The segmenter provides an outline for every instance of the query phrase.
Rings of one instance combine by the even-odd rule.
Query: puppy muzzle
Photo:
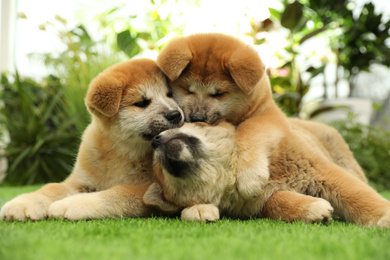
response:
[[[162,136],[160,135],[155,136],[152,140],[152,147],[155,151],[162,143]]]

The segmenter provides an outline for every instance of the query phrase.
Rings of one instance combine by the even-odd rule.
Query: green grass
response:
[[[225,260],[232,259],[329,259],[333,260],[338,259],[390,259],[390,230],[383,230],[376,228],[366,228],[346,223],[335,221],[328,225],[308,225],[301,223],[287,223],[262,219],[243,221],[223,219],[215,223],[187,223],[178,219],[156,218],[148,219],[111,219],[73,222],[57,220],[49,220],[34,222],[0,222],[0,259],[5,260],[18,259],[53,259],[57,260],[66,259],[162,259],[221,259]],[[34,190],[39,186],[19,187],[0,187],[0,205],[18,194]],[[390,198],[390,192],[383,192],[383,196]]]

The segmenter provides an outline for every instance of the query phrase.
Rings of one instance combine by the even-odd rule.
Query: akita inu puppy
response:
[[[238,191],[239,181],[237,177],[240,157],[238,147],[238,141],[235,127],[227,123],[221,123],[215,126],[208,126],[203,123],[187,124],[180,128],[167,130],[155,137],[152,143],[156,160],[155,175],[156,183],[152,184],[144,197],[145,203],[156,206],[163,212],[172,213],[182,210],[181,218],[191,221],[216,221],[220,215],[236,218],[262,217],[290,221],[302,221],[308,223],[322,222],[326,223],[330,221],[333,210],[340,217],[360,225],[390,228],[390,203],[369,186],[334,163],[329,153],[318,139],[305,129],[295,125],[291,126],[290,130],[272,150],[267,158],[271,175],[266,184],[262,188],[262,194],[252,199],[243,198]]]
[[[322,149],[327,150],[334,165],[343,167],[343,173],[350,174],[367,183],[363,172],[340,135],[333,129],[324,125],[295,119],[288,119],[274,102],[268,78],[265,72],[265,68],[256,51],[250,46],[231,36],[215,33],[209,34],[197,34],[172,40],[161,52],[157,60],[159,66],[167,76],[175,99],[183,110],[187,121],[192,122],[202,121],[213,124],[223,119],[237,126],[236,139],[238,153],[237,172],[237,188],[242,197],[248,199],[260,196],[272,173],[268,159],[282,140],[291,135],[291,128],[295,127],[312,133],[322,145]],[[292,200],[301,197],[295,194],[290,194]],[[278,197],[276,193],[273,197],[276,201]],[[297,144],[304,147],[310,144]]]
[[[48,184],[35,192],[21,195],[6,203],[1,210],[0,218],[6,220],[40,220],[49,216],[63,218],[71,220],[113,217],[143,217],[150,216],[152,211],[143,204],[142,199],[143,192],[152,180],[152,161],[153,153],[151,145],[151,139],[162,131],[183,125],[184,115],[181,110],[173,99],[165,77],[158,67],[155,61],[147,59],[135,59],[112,66],[97,76],[90,85],[86,98],[86,105],[92,116],[92,122],[84,132],[73,172],[64,182]]]

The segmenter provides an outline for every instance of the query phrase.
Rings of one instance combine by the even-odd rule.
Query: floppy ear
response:
[[[248,48],[248,50],[244,50],[242,51],[233,53],[227,63],[226,68],[232,77],[235,82],[242,90],[249,95],[256,85],[263,76],[265,72],[265,66],[262,62],[256,51]]]
[[[177,79],[188,64],[192,58],[192,54],[190,50],[187,42],[185,38],[181,37],[182,38],[177,38],[170,41],[161,51],[157,59],[157,63],[160,68],[168,78],[172,81]]]
[[[103,73],[97,76],[90,84],[86,98],[86,104],[89,109],[92,113],[99,113],[104,115],[108,117],[112,117],[118,112],[123,90],[124,86],[118,79],[103,72]]]
[[[146,205],[157,207],[161,212],[168,214],[175,214],[179,212],[180,208],[177,206],[165,200],[163,196],[163,192],[161,186],[157,183],[152,183],[146,192],[143,197],[143,200]]]

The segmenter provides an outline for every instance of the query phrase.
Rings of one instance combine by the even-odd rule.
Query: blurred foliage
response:
[[[10,141],[6,149],[5,153],[0,155],[1,157],[6,156],[8,160],[9,164],[5,181],[11,184],[23,184],[42,183],[50,181],[61,181],[64,177],[68,175],[73,165],[75,153],[78,147],[79,133],[75,127],[75,119],[69,117],[64,104],[64,88],[60,83],[59,79],[53,76],[49,76],[40,83],[27,79],[21,79],[18,74],[12,76],[3,74],[1,77],[1,85],[3,90],[0,97],[3,101],[5,105],[0,114],[0,124],[4,125],[8,131]]]
[[[122,52],[131,58],[142,52],[154,52],[156,55],[163,45],[171,39],[182,34],[185,25],[175,24],[172,23],[172,13],[160,14],[159,10],[167,9],[168,1],[154,1],[152,0],[147,12],[142,28],[136,26],[136,20],[140,18],[135,15],[131,15],[127,17],[123,17],[119,15],[121,8],[117,7],[106,11],[96,16],[95,19],[99,24],[99,28],[103,33],[107,42],[111,45],[112,49],[118,52]]]
[[[60,40],[63,46],[63,51],[56,53],[31,54],[31,57],[41,59],[52,74],[46,77],[40,82],[36,82],[30,79],[22,78],[18,75],[2,75],[0,90],[0,105],[4,107],[0,112],[0,140],[7,139],[6,147],[0,157],[7,157],[9,165],[5,182],[14,185],[54,182],[62,181],[70,172],[75,161],[80,141],[80,136],[90,121],[90,116],[84,104],[84,100],[89,84],[101,71],[114,64],[136,56],[146,51],[157,51],[171,36],[180,34],[182,28],[173,26],[168,16],[162,17],[159,13],[159,8],[168,1],[151,2],[151,7],[145,16],[147,28],[141,31],[132,26],[135,16],[121,16],[117,13],[121,6],[95,16],[100,26],[99,32],[104,36],[99,39],[93,38],[88,31],[86,24],[80,24],[69,30],[65,19],[57,15],[54,20],[40,25],[40,29],[56,35]],[[121,31],[116,31],[119,19],[124,25]]]
[[[332,126],[336,128],[341,134],[348,144],[356,159],[364,170],[367,177],[372,185],[379,190],[390,189],[390,159],[389,161],[390,153],[390,131],[384,131],[381,127],[364,125],[358,122],[354,116],[351,113],[346,121],[339,121],[332,123]]]
[[[324,75],[325,68],[332,62],[336,64],[336,80],[334,84],[336,88],[336,94],[340,75],[339,70],[344,71],[341,77],[348,80],[351,94],[355,85],[354,81],[359,71],[368,71],[372,63],[379,63],[390,67],[390,49],[389,45],[390,35],[390,21],[385,19],[382,13],[375,11],[373,3],[365,3],[359,14],[355,12],[356,4],[353,0],[306,0],[294,1],[282,0],[283,6],[282,10],[270,9],[271,18],[264,21],[252,21],[252,35],[255,44],[262,44],[268,39],[264,32],[287,32],[287,45],[276,54],[279,59],[279,64],[270,68],[270,78],[276,100],[289,115],[298,115],[301,108],[303,98],[308,92],[311,79],[321,74]],[[309,64],[307,55],[300,60],[298,58],[304,51],[306,41],[319,36],[326,38],[327,46],[329,55],[323,55],[317,58],[315,64]],[[324,98],[327,98],[326,91],[328,82],[324,79]]]

